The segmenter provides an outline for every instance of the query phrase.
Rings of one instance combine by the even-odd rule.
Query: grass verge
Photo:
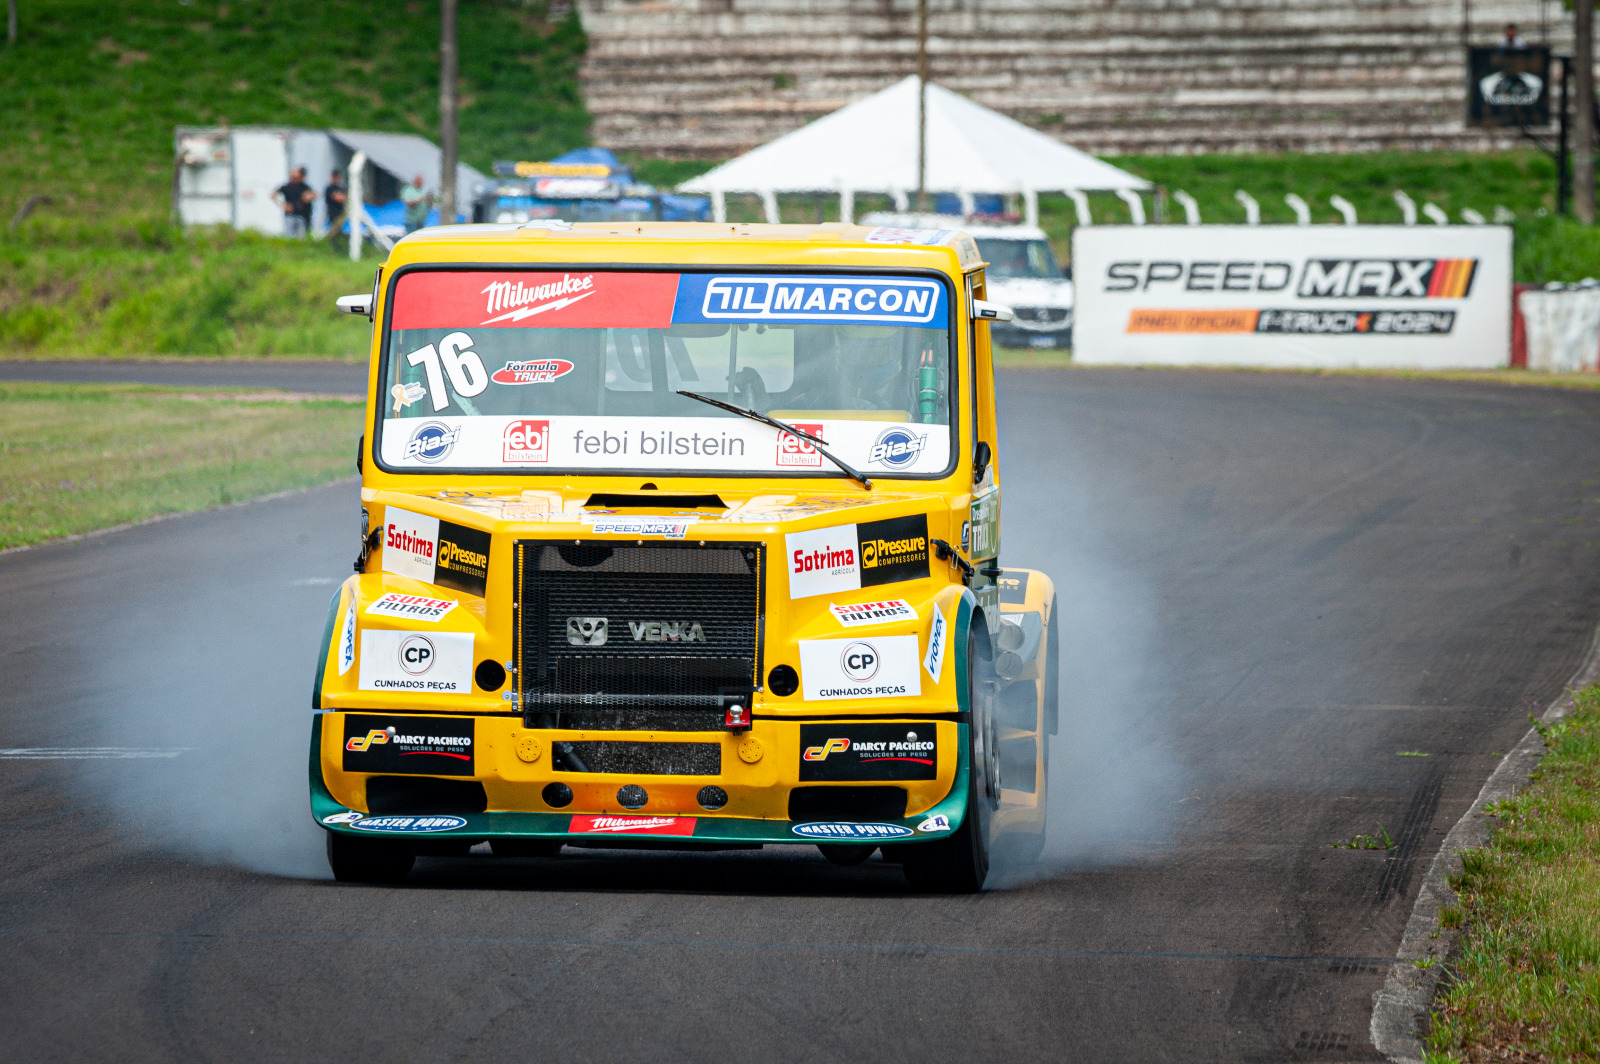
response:
[[[334,400],[285,401],[238,397],[227,392],[128,385],[0,384],[0,550],[175,513],[207,509],[282,490],[313,486],[352,474],[356,441],[361,431],[363,403]]]
[[[1463,873],[1451,883],[1460,901],[1440,914],[1445,927],[1462,926],[1460,946],[1436,999],[1426,1049],[1429,1061],[1592,1061],[1600,1058],[1600,684],[1577,693],[1572,711],[1562,722],[1540,729],[1549,750],[1527,790],[1489,809],[1501,822],[1489,845],[1462,853]]]

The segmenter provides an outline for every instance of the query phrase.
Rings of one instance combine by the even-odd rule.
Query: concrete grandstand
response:
[[[1465,128],[1462,118],[1464,38],[1490,45],[1507,21],[1519,24],[1524,40],[1570,51],[1570,16],[1560,4],[1530,0],[1401,0],[1380,4],[1355,0],[1222,0],[1216,3],[1169,3],[1151,0],[928,0],[932,79],[1087,151],[1097,154],[1468,149],[1511,143]],[[597,142],[647,155],[688,158],[729,158],[915,72],[917,4],[904,0],[578,0],[590,45],[582,76]]]

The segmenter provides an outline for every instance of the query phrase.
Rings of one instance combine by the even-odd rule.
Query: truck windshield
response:
[[[1061,279],[1062,274],[1049,244],[1042,240],[991,238],[977,238],[976,242],[981,256],[989,263],[985,273],[991,277],[1040,278]]]
[[[760,411],[819,436],[837,456],[874,476],[943,476],[954,463],[950,297],[942,281],[922,276],[587,271],[417,270],[401,273],[392,290],[385,339],[383,410],[376,450],[383,468],[409,472],[494,470],[536,474],[575,470],[839,475],[811,444],[676,393],[682,388]]]

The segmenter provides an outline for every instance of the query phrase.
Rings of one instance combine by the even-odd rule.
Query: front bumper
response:
[[[908,722],[937,729],[939,747],[955,754],[941,757],[935,780],[894,782],[908,791],[905,817],[792,821],[787,815],[790,790],[816,784],[799,781],[799,722],[759,718],[748,733],[661,733],[651,736],[662,741],[715,740],[725,743],[721,772],[716,776],[632,776],[621,773],[576,773],[552,769],[548,753],[530,764],[516,755],[516,739],[534,735],[548,742],[600,738],[604,735],[522,730],[519,717],[478,717],[479,757],[472,778],[483,785],[489,801],[487,812],[434,813],[421,809],[377,817],[366,811],[365,790],[369,773],[344,772],[338,766],[344,728],[341,712],[326,712],[313,715],[309,766],[312,814],[322,828],[342,833],[415,839],[541,839],[604,845],[604,839],[651,840],[659,844],[721,845],[847,843],[912,843],[945,837],[962,825],[969,772],[967,725],[951,720]],[[617,789],[629,783],[645,785],[651,799],[644,808],[624,809],[617,800]],[[543,787],[552,782],[566,783],[575,795],[570,806],[553,810],[542,800]],[[728,792],[728,804],[715,812],[699,807],[695,795],[710,783]],[[747,735],[762,743],[766,752],[754,765],[738,757],[737,746]],[[641,739],[636,733],[615,733],[611,738]]]

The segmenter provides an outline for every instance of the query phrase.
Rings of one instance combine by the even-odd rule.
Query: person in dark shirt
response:
[[[313,206],[316,196],[315,191],[305,182],[306,168],[302,166],[292,169],[289,181],[274,191],[273,198],[282,207],[285,217],[285,236],[292,238],[302,238],[308,233]]]
[[[347,207],[348,194],[342,180],[342,173],[336,170],[331,173],[329,183],[326,187],[324,194],[325,212],[327,217],[329,239],[335,239],[343,222]]]

